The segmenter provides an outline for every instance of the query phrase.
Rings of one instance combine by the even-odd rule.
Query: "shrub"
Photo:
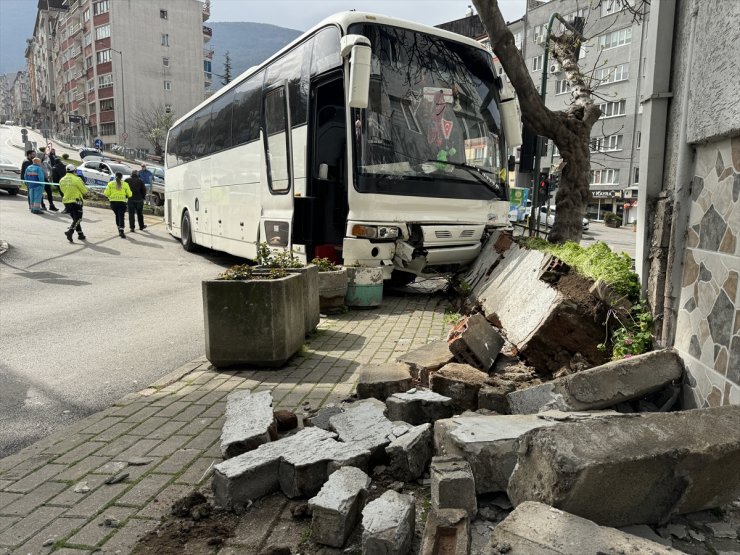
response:
[[[254,268],[245,263],[241,265],[236,265],[229,268],[217,276],[217,280],[253,280],[251,279],[264,280],[279,279],[287,276],[288,274],[286,270],[282,268],[272,268],[267,272],[263,272],[255,271]]]
[[[604,215],[604,221],[607,223],[621,223],[622,219],[619,215],[613,212],[605,212]]]
[[[339,267],[333,263],[327,258],[317,258],[312,259],[311,263],[317,266],[319,272],[326,272],[335,271],[339,270]]]
[[[257,261],[259,265],[270,268],[302,268],[304,265],[299,259],[294,256],[293,252],[286,249],[276,253],[272,251],[266,242],[262,242],[258,247],[257,257]]]

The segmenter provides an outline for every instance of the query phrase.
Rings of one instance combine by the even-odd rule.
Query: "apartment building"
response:
[[[12,86],[12,110],[11,119],[18,124],[25,124],[31,112],[31,99],[27,73],[19,70],[15,75]]]
[[[12,118],[11,114],[13,113],[13,100],[11,91],[12,89],[12,81],[14,78],[14,74],[10,73],[11,74],[4,74],[0,75],[0,124]]]
[[[117,144],[132,148],[148,149],[152,147],[134,124],[142,113],[159,109],[181,115],[203,100],[211,80],[210,63],[213,53],[205,47],[213,32],[205,24],[210,15],[210,0],[39,0],[37,22],[27,58],[30,72],[32,64],[35,72],[34,88],[37,99],[33,107],[42,114],[45,100],[51,107],[51,134],[83,135],[90,144],[97,139],[108,145]],[[47,75],[53,75],[51,85]]]

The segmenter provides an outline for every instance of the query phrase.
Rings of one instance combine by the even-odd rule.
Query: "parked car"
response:
[[[80,160],[84,160],[89,157],[97,157],[102,158],[103,156],[102,152],[99,149],[91,147],[83,147],[79,149]]]
[[[540,213],[539,218],[540,224],[546,223],[548,228],[553,226],[555,220],[556,210],[554,206],[551,206],[549,210],[549,214],[546,206],[542,206],[540,209]],[[589,225],[590,221],[586,218],[582,218],[582,226],[584,231],[589,229]]]
[[[18,193],[20,186],[20,169],[18,165],[12,163],[9,159],[0,157],[0,189],[7,191],[9,195],[15,195]]]
[[[156,206],[161,206],[164,204],[165,194],[165,170],[162,166],[148,166],[153,175],[152,181],[151,203]]]
[[[4,124],[5,125],[11,126],[15,125],[15,122],[12,120],[6,120]]]
[[[118,163],[97,158],[98,159],[87,160],[79,166],[77,173],[84,179],[86,186],[99,187],[104,187],[114,178],[116,172],[121,172],[124,179],[131,175],[131,168],[123,164]]]

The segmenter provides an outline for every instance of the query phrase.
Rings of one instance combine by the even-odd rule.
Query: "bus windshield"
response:
[[[369,104],[366,110],[353,109],[355,168],[355,187],[361,192],[458,198],[492,199],[506,197],[500,174],[504,148],[491,55],[483,50],[430,35],[399,28],[371,24],[353,25],[349,32],[369,37],[372,47],[371,74]]]

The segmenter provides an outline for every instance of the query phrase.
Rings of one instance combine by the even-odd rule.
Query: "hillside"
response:
[[[215,50],[213,59],[212,70],[215,74],[224,75],[224,54],[229,51],[232,65],[232,78],[235,78],[249,68],[260,63],[300,35],[300,31],[267,24],[247,22],[209,22],[205,24],[213,29],[213,36],[211,40],[205,47]],[[221,85],[221,78],[214,76],[213,89],[218,89]]]

